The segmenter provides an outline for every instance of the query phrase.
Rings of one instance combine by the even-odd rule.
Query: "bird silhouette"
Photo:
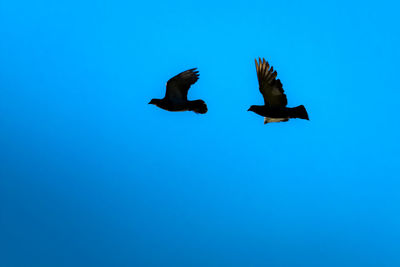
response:
[[[202,100],[198,100],[190,101],[187,98],[188,91],[191,85],[195,83],[199,78],[199,73],[196,68],[192,68],[181,73],[173,77],[167,82],[166,87],[166,93],[164,98],[160,99],[152,99],[148,104],[153,104],[162,109],[169,111],[193,111],[196,113],[204,114],[208,111],[206,103]]]
[[[291,118],[299,118],[309,120],[308,114],[304,106],[302,105],[292,108],[286,107],[287,103],[287,98],[282,87],[282,82],[278,79],[276,79],[277,73],[263,57],[262,61],[259,57],[259,61],[255,60],[257,74],[259,86],[259,89],[264,99],[264,105],[252,105],[248,110],[264,117],[264,124],[271,122],[282,122],[287,121]]]

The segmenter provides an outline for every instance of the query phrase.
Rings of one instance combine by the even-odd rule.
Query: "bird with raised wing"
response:
[[[264,117],[264,124],[271,122],[282,122],[287,121],[291,118],[297,118],[309,120],[308,114],[304,106],[302,105],[292,108],[287,108],[287,98],[285,94],[280,80],[276,79],[277,73],[263,57],[262,61],[259,57],[259,61],[255,60],[257,74],[259,86],[259,89],[264,99],[264,105],[252,105],[248,110]]]
[[[160,99],[152,99],[148,104],[153,104],[162,109],[169,111],[193,111],[196,113],[204,114],[208,111],[206,103],[202,100],[197,100],[191,101],[187,99],[187,96],[190,86],[195,83],[199,78],[199,73],[196,68],[192,68],[181,73],[175,76],[168,81],[166,85],[166,93],[164,98]]]

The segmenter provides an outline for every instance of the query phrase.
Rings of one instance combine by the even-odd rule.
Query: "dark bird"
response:
[[[291,118],[299,118],[309,120],[307,112],[304,106],[302,105],[292,108],[286,107],[287,103],[287,98],[282,87],[282,82],[278,79],[276,79],[277,73],[263,57],[262,61],[259,57],[259,61],[255,60],[257,74],[259,86],[259,89],[264,99],[264,105],[252,105],[248,110],[264,117],[264,124],[271,122],[280,122],[287,121]]]
[[[193,111],[196,113],[205,114],[207,111],[207,106],[203,100],[199,100],[189,101],[187,98],[188,91],[191,85],[195,83],[199,78],[199,72],[194,68],[185,71],[175,76],[169,80],[166,85],[166,93],[164,99],[152,99],[148,104],[153,104],[162,109],[169,111]]]

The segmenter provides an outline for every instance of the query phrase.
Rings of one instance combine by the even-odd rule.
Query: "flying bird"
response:
[[[278,79],[276,79],[277,73],[263,57],[262,61],[259,57],[259,61],[255,60],[257,74],[259,86],[259,89],[264,99],[264,105],[252,105],[248,110],[264,117],[264,124],[271,122],[282,122],[287,121],[291,118],[299,118],[309,120],[307,112],[304,106],[302,105],[292,108],[286,107],[287,103],[287,98],[282,87],[282,82]]]
[[[193,111],[196,113],[204,114],[208,111],[206,103],[202,100],[197,100],[191,101],[187,99],[188,91],[191,85],[195,83],[199,78],[199,73],[196,68],[192,68],[181,73],[173,77],[167,82],[166,87],[166,93],[163,99],[152,99],[148,104],[153,104],[162,109],[169,111]]]

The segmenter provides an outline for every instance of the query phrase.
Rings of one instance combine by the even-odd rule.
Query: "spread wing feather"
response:
[[[198,68],[192,68],[181,73],[168,80],[166,87],[166,93],[165,97],[172,101],[178,102],[181,101],[186,101],[189,88],[193,84],[199,79],[199,73],[196,69]]]
[[[284,92],[281,81],[278,79],[276,79],[277,73],[271,65],[271,68],[269,64],[263,57],[262,61],[259,57],[259,60],[256,59],[255,61],[259,85],[259,89],[264,98],[264,102],[266,106],[273,108],[285,107],[287,104],[287,98]]]

